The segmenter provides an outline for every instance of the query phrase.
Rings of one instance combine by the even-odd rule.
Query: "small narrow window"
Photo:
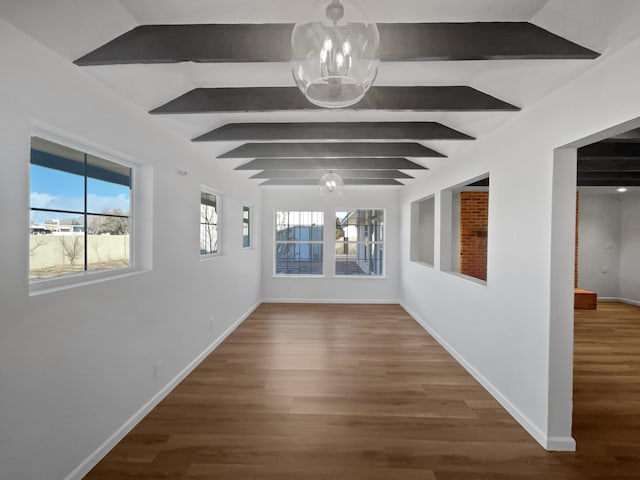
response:
[[[243,206],[243,248],[252,248],[251,227],[251,208],[247,206]]]
[[[280,275],[323,275],[323,239],[324,217],[323,212],[284,211],[277,211],[275,225],[275,274]]]
[[[30,236],[29,241],[30,279],[52,278],[92,271],[105,271],[129,268],[131,261],[130,251],[132,172],[130,167],[34,136],[31,140],[30,179]]]
[[[335,269],[335,275],[378,276],[383,276],[384,238],[384,210],[353,210],[336,212],[336,241],[335,248],[336,252]]]
[[[219,218],[220,200],[218,195],[209,191],[201,191],[200,212],[200,255],[211,255],[219,253]]]

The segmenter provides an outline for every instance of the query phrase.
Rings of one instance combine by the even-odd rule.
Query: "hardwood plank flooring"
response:
[[[579,445],[576,453],[545,452],[468,373],[397,305],[325,305],[263,304],[139,424],[85,477],[91,480],[157,479],[174,480],[258,479],[273,480],[529,480],[550,479],[567,480],[640,479],[640,308],[621,304],[601,303],[596,311],[576,311],[575,332],[574,435]]]

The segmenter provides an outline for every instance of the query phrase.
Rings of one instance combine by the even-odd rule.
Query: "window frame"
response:
[[[326,212],[323,210],[316,210],[306,209],[302,210],[286,209],[273,209],[272,227],[273,229],[272,237],[273,241],[272,260],[272,278],[325,278],[325,244]],[[322,269],[321,273],[295,274],[281,273],[277,273],[277,250],[278,244],[292,244],[299,244],[320,245],[322,249]],[[322,215],[322,240],[277,241],[277,218],[278,212],[316,213]]]
[[[242,204],[242,247],[244,251],[249,250],[254,248],[253,222],[253,206],[246,204]],[[245,223],[248,224],[248,235],[249,241],[247,246],[244,245],[244,229]],[[248,211],[248,217],[245,222],[244,213],[246,211]]]
[[[205,261],[223,255],[222,244],[222,196],[219,191],[216,190],[211,187],[202,184],[199,191],[200,203],[199,201],[200,210],[199,233],[199,240],[202,236],[202,217],[201,213],[202,203],[202,194],[214,195],[216,198],[216,212],[217,216],[216,231],[217,250],[213,252],[202,253],[199,247],[200,254],[199,256],[201,261]]]
[[[28,283],[28,292],[29,296],[37,295],[133,275],[143,271],[139,253],[140,244],[136,198],[139,196],[141,164],[129,156],[114,150],[34,121],[29,136],[29,152],[27,160],[29,193],[31,190],[31,149],[32,139],[36,137],[55,144],[129,168],[130,172],[129,225],[129,266],[121,268],[106,270],[85,270],[71,273],[49,278],[30,278],[31,264],[30,255],[26,255],[26,268]],[[30,197],[26,209],[30,218],[32,210]],[[27,246],[30,240],[30,229],[26,228]],[[86,224],[84,235],[87,235]],[[84,214],[89,215],[86,211],[86,205]]]
[[[377,211],[382,211],[383,215],[383,223],[382,227],[383,231],[382,237],[383,241],[348,241],[347,244],[364,245],[379,244],[383,246],[382,270],[382,274],[378,275],[364,274],[355,274],[351,275],[347,274],[340,274],[336,273],[337,268],[337,254],[335,253],[336,239],[334,239],[332,243],[333,261],[333,277],[340,279],[386,279],[386,256],[387,218],[387,212],[385,208],[335,208],[333,211],[333,218],[337,220],[337,212]],[[335,238],[335,226],[334,224],[332,233]]]

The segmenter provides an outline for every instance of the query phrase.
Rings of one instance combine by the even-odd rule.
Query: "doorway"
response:
[[[586,242],[586,238],[576,246],[576,232],[580,233],[580,219],[576,212],[578,206],[576,191],[597,188],[613,190],[624,187],[631,191],[640,188],[640,120],[636,119],[595,134],[558,149],[554,153],[551,265],[549,424],[549,437],[565,439],[564,444],[549,446],[570,449],[566,433],[572,431],[580,449],[596,448],[589,435],[583,435],[589,428],[597,430],[596,411],[606,412],[606,406],[620,402],[619,393],[609,396],[614,390],[612,386],[589,384],[600,376],[606,381],[615,377],[630,382],[635,378],[630,372],[639,370],[630,363],[620,363],[620,359],[603,354],[614,351],[615,337],[606,339],[596,327],[609,328],[612,333],[626,332],[631,335],[633,330],[627,322],[637,314],[639,308],[632,305],[598,305],[599,310],[576,314],[574,323],[574,289],[575,285],[597,287],[587,278],[580,279],[580,244]],[[613,241],[599,243],[599,248],[613,257],[616,247]],[[612,277],[614,261],[595,267]],[[586,390],[602,394],[597,399],[580,396]],[[606,375],[615,370],[628,375]],[[622,361],[629,360],[622,349]],[[630,397],[637,397],[637,392],[629,392]],[[635,412],[640,418],[640,404]],[[597,338],[601,338],[603,344],[597,345]],[[606,300],[620,300],[617,296]],[[608,325],[606,318],[614,319]],[[615,318],[621,322],[616,327]]]

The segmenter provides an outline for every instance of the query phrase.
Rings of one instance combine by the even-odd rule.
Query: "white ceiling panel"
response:
[[[312,0],[119,0],[130,11],[141,24],[206,23],[294,23],[305,15],[313,4]],[[395,0],[391,2],[375,0],[360,0],[359,3],[372,20],[379,22],[456,22],[479,21],[529,21],[549,0]]]
[[[636,0],[551,0],[531,20],[531,22],[556,34],[602,53],[606,53],[621,46],[638,37],[640,33],[640,1]]]
[[[138,25],[132,14],[118,2],[113,0],[0,0],[0,16],[67,59],[74,60]]]

